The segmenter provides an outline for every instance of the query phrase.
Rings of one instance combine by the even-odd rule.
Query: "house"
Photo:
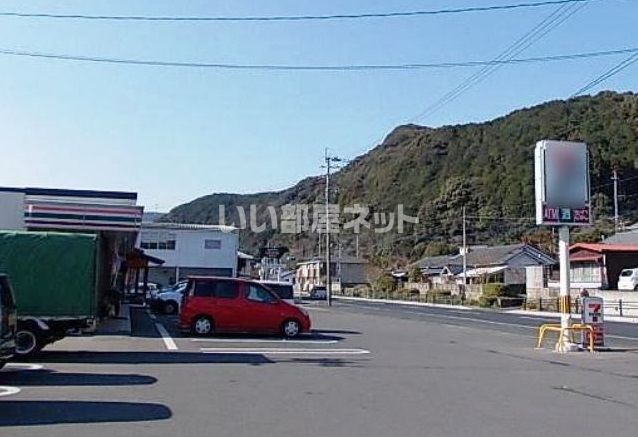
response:
[[[339,283],[341,287],[350,287],[368,283],[366,271],[367,261],[360,258],[348,256],[343,256],[330,262],[332,281]],[[298,263],[296,273],[296,283],[300,291],[309,292],[315,285],[325,285],[326,265],[325,259],[319,258]]]
[[[233,277],[237,276],[239,239],[237,229],[229,226],[153,222],[143,223],[138,242],[138,246],[151,256],[163,259],[165,263],[161,266],[151,267],[148,279],[161,285],[168,285],[192,275],[209,275]]]
[[[616,289],[619,275],[624,268],[638,267],[638,244],[618,244],[596,243],[579,243],[570,246],[570,266],[571,288],[576,289],[580,288],[603,289]]]
[[[424,276],[434,283],[444,283],[457,282],[463,283],[464,275],[469,284],[496,282],[512,285],[517,284],[525,284],[525,267],[530,266],[550,266],[556,263],[554,258],[532,245],[521,243],[517,244],[488,247],[484,246],[469,248],[466,258],[467,270],[463,273],[463,258],[462,254],[424,258],[415,264],[420,267]]]

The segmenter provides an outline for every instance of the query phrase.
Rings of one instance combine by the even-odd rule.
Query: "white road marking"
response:
[[[149,314],[149,315],[152,320],[156,320],[158,318],[153,314]]]
[[[39,364],[23,363],[17,363],[11,362],[13,363],[7,363],[5,369],[4,367],[4,371],[8,371],[12,372],[17,371],[30,371],[39,370],[43,369],[43,365]]]
[[[177,350],[178,348],[176,344],[168,332],[165,328],[161,323],[155,323],[156,328],[157,330],[160,334],[167,350]]]
[[[215,343],[272,343],[295,344],[334,344],[338,342],[337,340],[297,340],[275,339],[229,339],[231,338],[217,339],[212,338],[210,339],[191,339],[192,342]]]
[[[21,389],[17,387],[5,386],[0,386],[0,397],[14,395],[20,392],[22,390]]]
[[[208,354],[253,354],[276,355],[358,355],[369,354],[370,350],[358,349],[320,349],[298,348],[200,348],[201,352]]]

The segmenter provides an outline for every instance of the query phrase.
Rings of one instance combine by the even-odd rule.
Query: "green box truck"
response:
[[[0,274],[6,274],[10,279],[13,286],[18,314],[18,323],[16,337],[16,355],[28,355],[36,353],[43,347],[65,337],[69,332],[87,329],[94,327],[98,304],[99,240],[96,235],[88,234],[41,232],[12,232],[0,231]]]

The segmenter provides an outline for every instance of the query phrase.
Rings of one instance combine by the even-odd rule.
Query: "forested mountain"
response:
[[[373,211],[387,212],[396,211],[397,204],[403,204],[407,214],[420,217],[418,226],[409,225],[404,235],[366,233],[360,237],[360,251],[366,255],[386,258],[400,256],[415,258],[425,253],[445,252],[458,243],[460,238],[462,207],[467,209],[469,242],[474,245],[527,240],[549,245],[548,230],[539,230],[528,217],[533,217],[533,152],[536,141],[542,139],[585,141],[590,146],[592,192],[594,196],[595,217],[600,220],[610,216],[613,207],[611,176],[615,167],[621,179],[621,214],[628,220],[636,219],[638,205],[638,94],[604,92],[595,96],[548,102],[531,108],[522,109],[488,122],[431,128],[414,125],[398,126],[378,146],[352,161],[335,175],[336,196],[340,205],[365,204]],[[305,179],[287,190],[249,195],[227,194],[211,194],[175,208],[163,219],[167,221],[202,223],[219,223],[218,205],[226,205],[226,222],[237,221],[236,206],[260,205],[258,216],[264,222],[266,205],[279,206],[291,203],[311,204],[323,202],[324,179],[317,177]],[[316,252],[319,239],[316,234],[287,235],[272,230],[259,234],[242,231],[242,248],[251,252],[268,243],[289,245],[298,256],[309,256]],[[337,240],[343,252],[354,253],[352,234],[343,232]],[[599,234],[589,229],[578,238],[596,239]]]

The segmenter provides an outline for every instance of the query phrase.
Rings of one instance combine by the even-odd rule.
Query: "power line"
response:
[[[633,64],[638,61],[638,53],[636,53],[631,55],[602,74],[590,82],[573,93],[569,98],[585,93],[593,88],[597,85],[605,81],[615,75],[619,73]]]
[[[242,64],[220,63],[167,61],[140,59],[114,58],[97,56],[88,56],[27,51],[7,49],[0,49],[0,55],[40,58],[84,62],[171,67],[202,68],[233,70],[297,71],[362,71],[385,70],[412,70],[458,68],[470,68],[474,67],[511,64],[520,64],[546,62],[554,62],[620,55],[629,53],[638,55],[638,47],[579,53],[523,58],[514,58],[495,61],[466,61],[431,63],[389,64],[328,65],[296,65],[274,64]]]
[[[564,4],[560,6],[547,17],[503,51],[482,69],[468,77],[457,86],[429,106],[418,115],[411,120],[416,121],[437,111],[444,106],[457,98],[466,91],[485,79],[497,70],[505,63],[538,41],[551,31],[573,15],[586,5],[586,2],[579,5],[575,4]]]
[[[87,20],[124,21],[186,22],[246,22],[299,21],[340,20],[412,17],[495,11],[501,11],[528,8],[535,8],[574,3],[583,3],[591,0],[549,0],[547,1],[518,3],[514,4],[482,6],[446,9],[431,10],[397,11],[374,13],[317,15],[275,16],[153,16],[131,15],[92,15],[14,12],[6,11],[0,13],[0,17]]]

